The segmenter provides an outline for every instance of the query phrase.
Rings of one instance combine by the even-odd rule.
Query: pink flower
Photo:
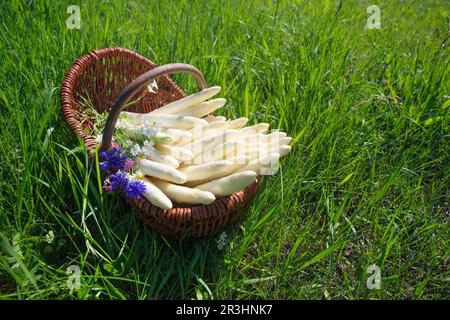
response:
[[[128,159],[125,163],[123,169],[126,171],[130,171],[132,167],[133,167],[135,162],[132,160]]]

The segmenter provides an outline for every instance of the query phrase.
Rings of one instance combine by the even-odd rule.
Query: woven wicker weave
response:
[[[113,113],[117,116],[123,107],[118,105],[124,104],[123,98],[127,91],[131,99],[141,96],[146,85],[151,79],[145,76],[152,73],[157,76],[158,87],[157,94],[146,95],[136,103],[126,109],[128,111],[145,113],[187,96],[166,74],[177,72],[187,72],[195,75],[200,89],[205,86],[203,77],[199,71],[190,65],[169,65],[158,67],[148,59],[132,51],[121,48],[107,48],[93,51],[79,58],[68,71],[61,85],[61,105],[63,117],[71,131],[82,138],[88,150],[95,151],[95,144],[94,137],[89,134],[92,130],[93,121],[81,121],[80,116],[83,112],[81,105],[82,99],[90,99],[97,110],[101,112],[111,109],[104,134],[103,145],[109,145],[116,120]],[[170,210],[165,211],[153,205],[145,199],[133,200],[127,200],[136,210],[136,216],[155,229],[165,234],[176,237],[185,236],[193,238],[211,235],[237,219],[247,208],[257,191],[258,183],[258,178],[254,183],[243,190],[225,197],[219,197],[210,205],[183,206],[179,205]]]

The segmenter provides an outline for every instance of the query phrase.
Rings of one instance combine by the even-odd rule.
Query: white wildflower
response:
[[[130,125],[126,122],[128,121],[122,120],[124,119],[119,118],[116,123],[115,128],[118,129],[127,129]]]
[[[140,171],[138,167],[137,166],[137,170],[135,166],[134,170],[135,169],[133,173],[128,172],[124,172],[124,173],[129,181],[138,180],[142,180],[144,176],[144,174]]]
[[[135,171],[135,172],[132,177],[133,179],[142,180],[144,176],[144,175],[140,170],[139,170]]]
[[[138,145],[140,144],[135,144],[130,150],[130,154],[134,157],[142,156],[140,155],[143,153],[142,148]]]
[[[153,80],[151,83],[147,84],[147,91],[150,93],[156,93],[156,91],[158,88],[156,81],[157,80]]]
[[[139,128],[139,132],[146,137],[150,138],[154,136],[154,132],[152,128],[152,127],[145,125],[141,125]]]
[[[53,242],[55,237],[54,236],[54,232],[51,230],[49,230],[47,234],[45,236],[44,242],[45,241],[50,244],[51,243]]]
[[[103,134],[98,134],[95,138],[95,142],[97,143],[101,143],[103,139]]]
[[[136,180],[142,180],[144,176],[144,174],[138,169],[132,173],[128,172],[122,172],[124,173],[126,177],[130,182]]]
[[[123,173],[129,181],[133,180],[135,178],[135,174],[134,173],[132,174],[131,172],[127,172],[120,170],[119,169],[118,173]]]
[[[161,122],[156,122],[151,125],[141,125],[140,128],[140,133],[144,135],[144,136],[148,138],[152,138],[156,137],[157,133],[161,130],[162,124]]]
[[[225,247],[227,243],[227,235],[225,231],[219,235],[219,237],[217,241],[216,239],[217,244],[217,248],[220,250],[223,250]]]
[[[147,140],[143,142],[142,152],[147,155],[153,153],[155,151],[154,142]]]
[[[153,126],[153,128],[155,131],[156,132],[161,131],[163,123],[160,121],[156,122],[155,122]]]

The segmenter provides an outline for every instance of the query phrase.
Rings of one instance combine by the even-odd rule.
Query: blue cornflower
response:
[[[139,180],[133,180],[129,182],[128,185],[126,189],[126,196],[131,199],[139,199],[145,191],[145,186],[143,182]]]
[[[115,174],[111,174],[109,177],[110,184],[113,190],[119,189],[126,190],[126,189],[128,185],[129,181],[126,175],[127,174],[121,173],[123,172],[119,172]]]
[[[109,168],[109,165],[107,161],[104,161],[99,163],[99,167],[102,172],[107,172]]]
[[[100,161],[99,166],[102,171],[107,172],[115,173],[120,170],[125,169],[128,160],[129,160],[127,156],[123,154],[124,150],[122,149],[117,149],[115,146],[106,151],[100,152],[99,156],[105,160],[101,162]]]

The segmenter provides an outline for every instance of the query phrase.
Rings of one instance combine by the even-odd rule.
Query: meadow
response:
[[[0,1],[0,299],[448,299],[449,286],[450,86],[450,2],[444,0],[338,1],[218,1],[74,1]],[[207,83],[223,87],[219,96],[227,99],[226,107],[216,113],[230,118],[249,117],[250,123],[267,122],[293,136],[292,151],[282,162],[278,175],[265,179],[250,209],[240,221],[217,235],[202,240],[174,239],[160,235],[137,220],[132,209],[116,195],[103,193],[97,172],[81,142],[70,133],[60,113],[59,90],[64,75],[76,59],[91,50],[108,47],[127,47],[159,64],[178,62],[193,64],[204,73]],[[68,5],[80,6],[80,29],[67,27]],[[185,75],[172,77],[188,94],[196,91],[195,81]],[[372,28],[368,6],[378,4],[380,28]],[[370,285],[377,270],[382,278],[379,289]],[[79,271],[79,289],[74,278]]]

